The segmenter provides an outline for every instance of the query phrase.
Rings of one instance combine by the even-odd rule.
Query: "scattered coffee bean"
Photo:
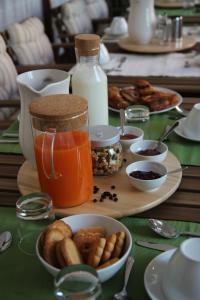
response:
[[[96,194],[99,190],[100,189],[96,186],[94,186],[93,189],[93,193]]]
[[[117,201],[118,201],[117,195],[116,193],[112,193],[109,191],[104,191],[100,194],[99,195],[99,199],[97,198],[95,198],[92,200],[94,203],[99,202],[104,202],[104,200],[108,199],[116,202]],[[94,186],[93,189],[93,193],[95,194],[99,192],[100,190],[101,189],[96,186]],[[114,185],[110,186],[110,189],[115,189],[116,187],[117,186]]]

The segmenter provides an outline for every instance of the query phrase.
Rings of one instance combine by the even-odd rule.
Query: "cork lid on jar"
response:
[[[80,34],[75,37],[75,47],[77,50],[79,55],[86,56],[90,56],[97,55],[99,51],[100,38],[98,35],[94,34]]]
[[[29,107],[29,111],[32,117],[32,123],[34,128],[42,131],[46,131],[50,128],[54,128],[57,131],[63,131],[81,128],[82,127],[87,124],[87,108],[88,106],[87,101],[85,98],[74,95],[66,94],[58,94],[54,95],[50,95],[37,98],[33,100]]]

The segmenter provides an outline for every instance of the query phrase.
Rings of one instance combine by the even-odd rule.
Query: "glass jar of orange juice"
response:
[[[92,195],[93,187],[92,162],[91,157],[91,150],[88,131],[88,115],[87,102],[84,98],[74,95],[66,95],[51,95],[38,98],[31,103],[29,110],[31,115],[34,144],[35,156],[41,191],[47,193],[52,197],[54,206],[62,208],[76,206],[91,199]]]

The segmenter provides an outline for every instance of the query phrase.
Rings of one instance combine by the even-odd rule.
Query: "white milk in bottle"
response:
[[[75,37],[75,44],[77,60],[77,64],[75,68],[74,74],[72,76],[72,93],[83,97],[87,99],[88,103],[89,121],[90,126],[101,125],[108,125],[108,99],[107,80],[107,76],[101,68],[98,62],[98,58],[99,50],[100,39],[98,35],[92,34],[80,34]]]

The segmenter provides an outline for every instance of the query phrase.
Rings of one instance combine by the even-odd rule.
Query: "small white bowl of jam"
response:
[[[132,144],[139,141],[143,139],[144,133],[142,129],[136,127],[130,126],[124,126],[124,135],[121,134],[121,127],[118,127],[118,128],[120,132],[120,142],[123,148],[123,150],[128,150]]]
[[[162,142],[159,142],[155,140],[142,140],[132,144],[130,147],[130,151],[132,154],[134,161],[148,160],[153,161],[160,162],[164,161],[167,156],[168,152],[168,148],[166,144]]]
[[[149,192],[159,188],[166,181],[167,177],[167,171],[166,167],[162,164],[157,162],[151,161],[147,161],[143,160],[145,161],[138,161],[131,164],[127,166],[126,171],[126,173],[132,186],[144,192]]]

